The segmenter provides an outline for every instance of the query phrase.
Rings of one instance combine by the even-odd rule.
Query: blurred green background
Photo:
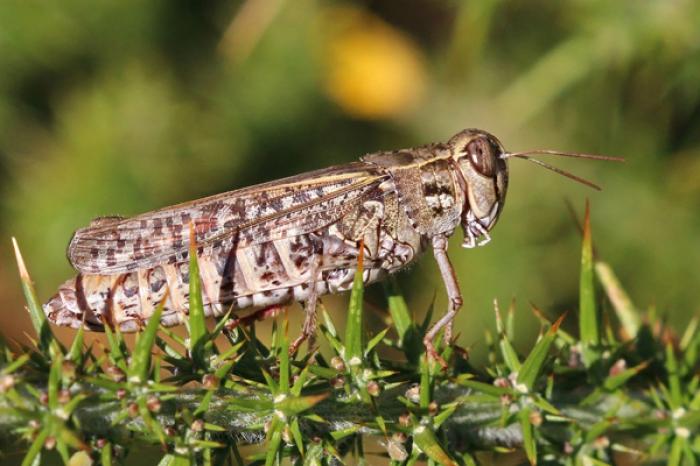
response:
[[[506,208],[487,248],[461,250],[461,233],[456,234],[450,250],[466,301],[457,323],[462,345],[483,348],[483,328],[492,325],[492,300],[518,298],[517,323],[524,341],[534,338],[535,322],[528,309],[531,301],[553,316],[576,309],[580,237],[566,200],[582,215],[586,196],[591,200],[594,238],[599,256],[611,263],[639,307],[654,306],[679,328],[699,309],[700,233],[700,3],[693,0],[442,1],[436,0],[321,1],[307,0],[186,1],[182,0],[65,0],[58,2],[3,0],[0,4],[0,296],[0,333],[22,341],[31,324],[23,311],[9,237],[17,236],[42,300],[72,273],[63,253],[73,230],[99,215],[128,215],[333,164],[353,161],[366,152],[405,147],[446,139],[467,126],[494,132],[509,149],[552,148],[626,156],[626,165],[559,159],[555,163],[605,186],[601,194],[524,162],[513,161]],[[428,257],[400,277],[414,312],[423,313],[436,292],[438,313],[445,307],[444,292],[433,261]],[[342,311],[344,298],[331,298],[326,305]],[[369,297],[381,305],[381,286]]]

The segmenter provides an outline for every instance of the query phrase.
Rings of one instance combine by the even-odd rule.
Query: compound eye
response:
[[[465,150],[472,166],[478,173],[488,177],[492,177],[495,175],[497,166],[496,155],[496,150],[488,139],[483,137],[479,137],[467,143]]]

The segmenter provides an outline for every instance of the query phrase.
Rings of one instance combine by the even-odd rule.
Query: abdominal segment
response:
[[[308,234],[242,248],[223,250],[216,255],[198,258],[205,315],[220,316],[233,309],[281,304],[293,301],[306,301],[314,293],[320,295],[348,290],[352,285],[359,255],[358,242],[341,239],[336,236]],[[189,263],[166,264],[116,275],[82,274],[64,283],[44,307],[45,312],[51,322],[60,325],[99,331],[106,325],[128,332],[137,331],[143,327],[160,303],[165,302],[160,322],[166,326],[181,324],[187,319],[189,304]],[[387,271],[387,264],[396,265],[365,249],[363,282],[370,283],[381,279]]]

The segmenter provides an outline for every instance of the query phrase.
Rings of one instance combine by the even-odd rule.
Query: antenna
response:
[[[549,170],[583,184],[599,191],[602,189],[599,186],[590,181],[559,168],[531,157],[531,155],[551,155],[565,157],[589,159],[596,160],[620,162],[624,162],[625,158],[583,153],[567,152],[545,149],[539,149],[537,150],[532,150],[519,152],[505,153],[501,155],[500,159],[517,158],[527,160]]]

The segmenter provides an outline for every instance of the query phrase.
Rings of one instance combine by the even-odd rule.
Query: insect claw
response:
[[[291,343],[288,349],[288,352],[289,356],[294,356],[305,339],[301,334],[295,341]]]
[[[491,238],[488,232],[481,224],[477,222],[476,227],[479,231],[482,237],[481,241],[478,242],[477,246],[481,246],[485,245],[491,241]]]
[[[476,247],[485,245],[491,241],[491,238],[486,228],[479,221],[474,218],[468,219],[468,224],[464,229],[466,237],[462,243],[462,247],[471,249]],[[480,237],[482,238],[478,241],[476,240]]]
[[[465,233],[466,237],[463,242],[462,245],[463,248],[471,249],[476,247],[477,246],[476,241],[476,239],[473,233],[470,228],[465,228]]]
[[[443,371],[447,370],[448,366],[445,360],[438,353],[433,344],[431,340],[424,339],[424,343],[426,351],[428,358],[433,360],[438,363],[441,367]]]

